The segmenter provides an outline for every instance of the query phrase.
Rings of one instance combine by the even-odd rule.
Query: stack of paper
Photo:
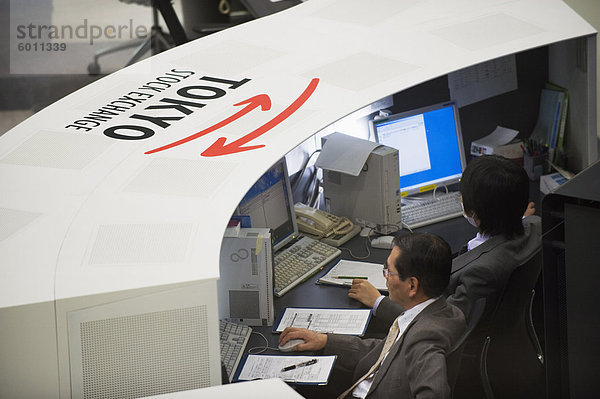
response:
[[[379,290],[387,292],[386,282],[382,272],[383,266],[382,264],[344,260],[340,260],[337,264],[332,267],[328,272],[316,282],[320,284],[325,284],[345,286],[351,286],[353,279],[358,278],[366,279]]]
[[[568,178],[557,172],[541,176],[540,181],[540,192],[545,195],[553,191],[561,185],[567,182]]]
[[[493,132],[486,136],[471,143],[471,155],[476,156],[496,154],[504,156],[511,159],[518,159],[523,157],[522,144],[520,140],[516,140],[516,136],[518,135],[518,131],[513,129],[497,126]]]
[[[338,356],[300,356],[262,355],[247,355],[243,360],[243,365],[238,370],[233,381],[250,381],[258,379],[279,378],[287,382],[299,384],[305,384],[324,385],[328,383],[329,376]]]

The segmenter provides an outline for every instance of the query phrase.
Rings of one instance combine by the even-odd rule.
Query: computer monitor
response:
[[[296,237],[298,233],[290,182],[285,157],[283,157],[266,172],[261,177],[250,189],[240,202],[238,208],[239,215],[249,215],[252,227],[270,228],[272,231],[273,251],[277,251]]]
[[[402,196],[425,192],[433,189],[438,186],[451,184],[459,181],[466,163],[457,107],[453,102],[447,102],[392,115],[381,119],[371,121],[370,126],[378,143],[398,149],[400,157],[400,187]]]

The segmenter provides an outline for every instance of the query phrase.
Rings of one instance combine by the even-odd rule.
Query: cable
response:
[[[321,184],[320,180],[317,176],[317,172],[315,169],[315,172],[313,176],[314,182],[314,186],[312,190],[312,194],[310,199],[309,201],[309,205],[317,209],[318,207],[318,201],[320,193],[319,189]]]
[[[402,226],[404,227],[412,233],[413,233],[413,231],[408,224],[407,224],[403,222],[401,222]]]
[[[351,249],[346,247],[338,247],[342,250],[348,251],[348,252],[353,259],[361,260],[369,258],[371,254],[370,247],[371,249],[371,240],[370,238],[373,233],[381,235],[387,235],[378,231],[373,227],[365,227],[368,229],[368,233],[365,237],[364,243],[367,255],[363,256],[359,256],[353,253]],[[395,234],[400,230],[400,227],[394,224],[387,224],[380,227],[386,227],[392,226],[396,228]]]
[[[315,170],[311,170],[310,175],[307,180],[308,180],[307,184],[305,185],[304,190],[302,193],[302,202],[310,206],[311,206],[312,195],[314,192],[314,187],[316,184],[316,179],[317,181],[316,175],[317,171]]]
[[[316,150],[308,156],[300,170],[296,175],[294,179],[295,180],[291,182],[292,188],[295,191],[297,189],[297,185],[300,181],[307,167],[309,162],[313,155],[321,151],[319,148],[318,150]]]
[[[433,191],[433,194],[432,195],[435,200],[436,197],[436,192],[439,186],[436,186]],[[447,195],[449,192],[447,185],[443,185],[443,186],[445,189]]]
[[[370,248],[371,246],[371,240],[370,238],[373,233],[381,235],[386,235],[390,233],[386,234],[382,232],[378,231],[373,227],[366,227],[369,229],[368,233],[365,237],[365,242],[364,240],[367,255],[363,256],[358,256],[354,254],[350,248],[342,247],[338,247],[342,250],[348,251],[348,252],[353,259],[361,260],[369,258],[371,254]],[[401,230],[401,228],[394,224],[387,224],[380,227],[388,227],[392,226],[396,228],[396,231],[393,232],[394,234]],[[413,231],[407,226],[405,227],[411,232]]]
[[[358,256],[354,254],[350,248],[344,247],[339,247],[339,249],[347,251],[353,259],[362,260],[367,259],[370,257],[371,253],[369,246],[369,242],[368,237],[365,237],[365,246],[367,254],[364,256]]]
[[[385,233],[378,230],[375,230],[375,228],[371,228],[371,232],[370,230],[368,237],[369,235],[370,237],[371,233],[375,233],[381,235],[387,235],[394,234],[401,230],[401,227],[395,224],[386,224],[382,225],[378,225],[381,227],[394,227],[395,229],[396,230],[390,233],[390,232]]]
[[[265,346],[258,346],[251,348],[248,350],[248,354],[259,354],[264,352],[269,349],[274,350],[278,350],[280,349],[276,348],[269,347],[268,340],[262,333],[254,331],[252,331],[252,334],[256,334],[263,338],[265,342]]]
[[[353,224],[351,220],[346,217],[341,217],[339,223],[335,226],[333,228],[333,233],[335,234],[344,235],[350,233],[354,228],[354,222]]]
[[[304,191],[301,196],[300,202],[316,208],[313,204],[318,201],[319,193],[319,189],[320,183],[318,177],[318,171],[315,167],[315,169],[311,171],[311,175],[308,179],[308,182]],[[299,171],[296,174],[294,178],[291,182],[292,190],[295,193],[298,189],[298,187],[307,169],[309,163],[313,155],[321,151],[322,150],[315,150],[307,157]],[[311,192],[311,195],[307,194]]]
[[[219,3],[218,8],[220,13],[225,15],[230,13],[231,9],[230,5],[228,0],[220,0]]]

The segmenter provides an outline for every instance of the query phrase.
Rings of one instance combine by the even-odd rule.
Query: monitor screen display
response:
[[[296,221],[290,184],[286,162],[284,157],[263,174],[242,199],[238,207],[238,214],[250,216],[252,227],[271,228],[273,241],[273,250],[276,251],[288,243],[298,235],[298,230]]]
[[[371,127],[378,143],[398,149],[400,161],[400,185],[402,196],[433,190],[437,186],[451,184],[459,181],[465,166],[465,157],[457,109],[454,103],[443,103],[410,111],[371,121]]]

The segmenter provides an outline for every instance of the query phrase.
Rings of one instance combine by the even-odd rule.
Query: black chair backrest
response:
[[[541,270],[542,264],[542,253],[540,248],[513,271],[495,308],[489,318],[489,333],[495,336],[505,335],[516,328],[523,328],[527,319],[527,313],[529,309],[531,293],[535,286]]]
[[[465,331],[446,355],[446,359],[448,378],[450,387],[453,388],[458,377],[463,349],[468,338],[477,326],[484,312],[486,302],[486,298],[478,298],[475,302],[470,314],[467,318],[467,325]]]
[[[531,304],[531,297],[542,267],[542,253],[540,249],[513,271],[495,308],[486,320],[484,338],[481,342],[480,375],[486,398],[502,397],[523,398],[535,397],[539,394],[538,388],[543,372],[537,357],[536,349],[528,330],[529,313]]]

